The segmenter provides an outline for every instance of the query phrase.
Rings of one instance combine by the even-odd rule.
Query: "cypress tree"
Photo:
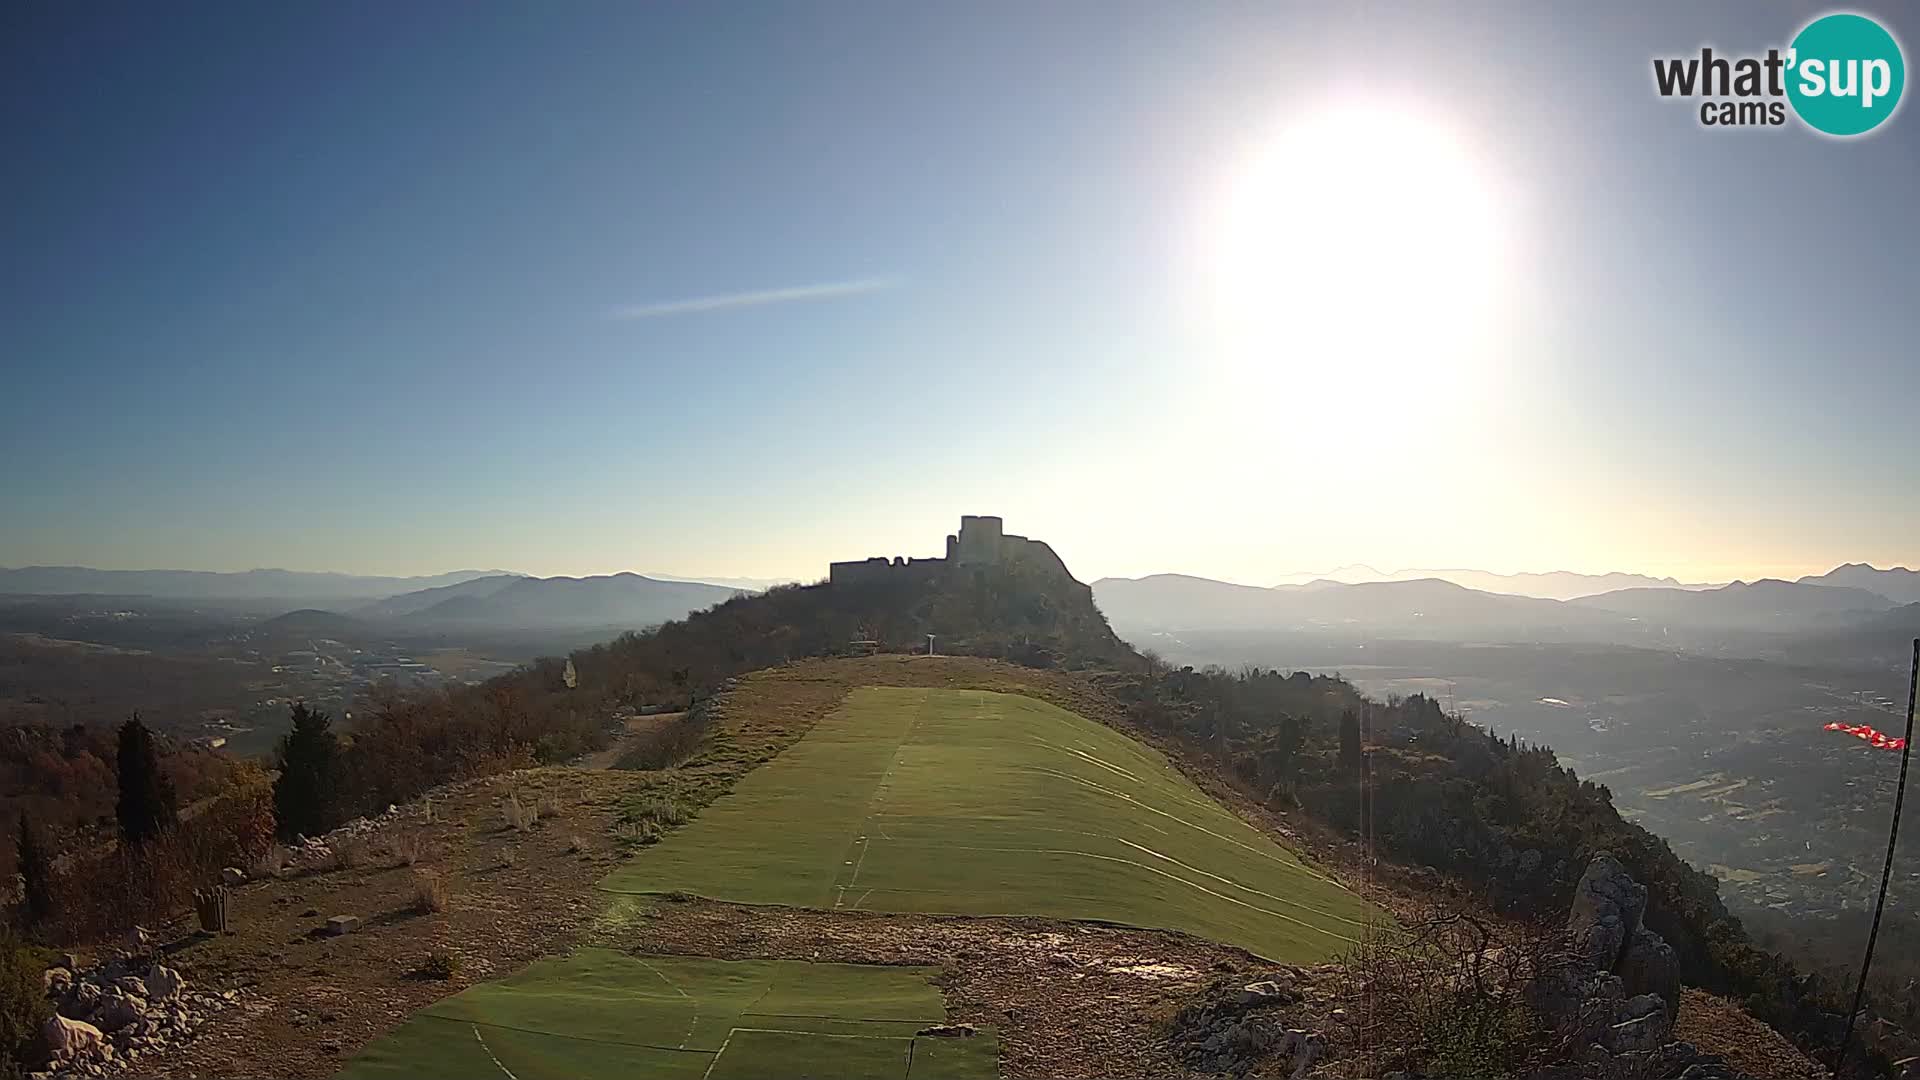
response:
[[[338,782],[340,773],[339,743],[327,714],[298,703],[291,707],[291,728],[280,740],[277,757],[279,775],[274,784],[275,810],[281,835],[290,838],[296,835],[318,836],[339,824]]]
[[[27,815],[23,813],[20,818],[17,848],[17,863],[23,882],[24,913],[27,928],[32,929],[42,924],[51,916],[53,908],[51,855],[42,844]]]
[[[117,758],[119,794],[116,809],[123,839],[130,846],[139,846],[176,826],[178,818],[177,798],[172,784],[161,772],[155,738],[135,713],[120,729]]]
[[[1354,773],[1360,772],[1362,763],[1362,740],[1360,719],[1352,709],[1343,711],[1340,721],[1339,735],[1340,741],[1340,760],[1343,768]]]

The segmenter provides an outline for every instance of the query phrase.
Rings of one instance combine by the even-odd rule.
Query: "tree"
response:
[[[339,784],[342,760],[338,738],[331,729],[331,719],[325,712],[310,710],[303,701],[290,707],[291,728],[279,741],[277,756],[278,777],[274,785],[274,803],[279,832],[286,837],[297,835],[318,836],[338,825],[340,816]]]
[[[116,810],[123,840],[131,846],[138,846],[171,829],[178,823],[177,799],[172,782],[161,772],[155,738],[135,713],[119,730],[117,763],[119,792]]]
[[[43,845],[28,816],[24,812],[20,817],[17,850],[17,862],[23,888],[25,925],[30,930],[43,924],[53,911],[52,867],[49,853]]]
[[[1340,751],[1340,760],[1342,768],[1353,773],[1360,773],[1362,765],[1362,742],[1360,718],[1353,709],[1347,709],[1342,712],[1339,729]]]

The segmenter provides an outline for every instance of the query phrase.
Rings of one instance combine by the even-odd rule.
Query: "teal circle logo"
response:
[[[1897,40],[1875,20],[1857,14],[1837,12],[1812,21],[1797,34],[1790,45],[1787,95],[1797,115],[1812,128],[1829,135],[1845,137],[1868,133],[1889,118],[1897,108],[1904,88],[1904,59]]]

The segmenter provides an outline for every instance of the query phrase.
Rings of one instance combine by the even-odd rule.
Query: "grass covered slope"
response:
[[[791,961],[729,961],[690,957],[638,957],[588,948],[570,957],[540,961],[512,978],[474,987],[423,1010],[393,1033],[369,1045],[339,1076],[341,1080],[373,1080],[384,1077],[465,1078],[508,1075],[524,1080],[642,1076],[718,1080],[771,1076],[900,1080],[988,1080],[997,1074],[997,1039],[988,1031],[967,1039],[917,1037],[915,1032],[945,1019],[942,994],[927,981],[934,969],[876,967]]]
[[[778,757],[748,775],[691,823],[608,876],[601,888],[626,893],[684,892],[730,901],[832,908],[984,915],[1037,915],[1181,930],[1292,963],[1318,961],[1353,947],[1368,921],[1386,917],[1213,801],[1171,767],[1158,753],[1103,725],[1031,698],[994,692],[870,687],[852,691],[845,704]]]

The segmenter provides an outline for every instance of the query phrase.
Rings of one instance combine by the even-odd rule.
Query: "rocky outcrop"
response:
[[[1718,1058],[1672,1038],[1680,1003],[1679,963],[1673,948],[1643,923],[1647,908],[1647,892],[1613,856],[1602,854],[1592,860],[1576,888],[1566,928],[1570,957],[1565,966],[1538,979],[1533,992],[1537,1008],[1554,1026],[1568,1052],[1567,1061],[1533,1072],[1527,1080],[1751,1080]]]

